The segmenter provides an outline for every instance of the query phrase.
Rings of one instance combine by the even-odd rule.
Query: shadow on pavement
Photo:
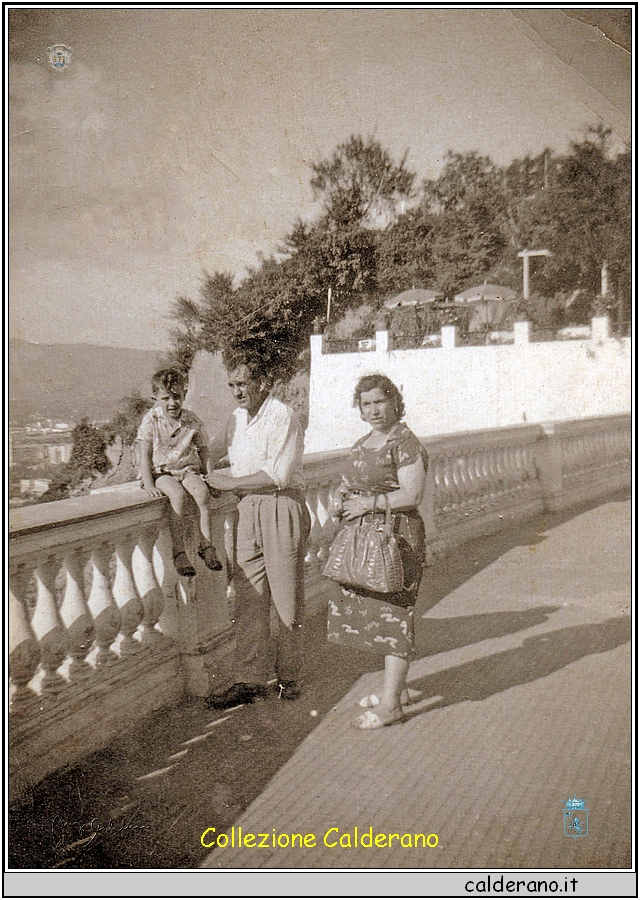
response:
[[[434,607],[440,600],[512,549],[519,546],[534,546],[546,540],[547,532],[589,511],[609,503],[630,501],[631,495],[629,489],[600,498],[596,501],[590,501],[556,513],[548,512],[542,513],[524,523],[512,526],[494,534],[474,538],[437,561],[426,569],[416,608],[416,616],[420,615]]]
[[[522,646],[469,662],[410,682],[410,687],[423,693],[422,699],[440,698],[428,706],[430,710],[466,701],[479,701],[513,687],[545,677],[588,655],[609,651],[629,641],[631,636],[630,616],[618,616],[602,623],[572,626],[525,639]],[[408,713],[407,719],[423,713],[417,711]]]

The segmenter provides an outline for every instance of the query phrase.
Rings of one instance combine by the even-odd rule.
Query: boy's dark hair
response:
[[[154,395],[161,388],[171,392],[177,389],[184,393],[186,392],[188,378],[184,371],[176,367],[159,369],[152,377],[151,382],[152,391]]]
[[[405,407],[401,393],[394,383],[386,376],[379,373],[374,374],[361,377],[354,390],[353,405],[361,409],[361,395],[377,388],[381,389],[385,395],[389,398],[395,408],[398,421],[403,418],[405,411]]]

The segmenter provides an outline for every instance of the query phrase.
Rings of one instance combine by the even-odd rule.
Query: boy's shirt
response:
[[[136,440],[152,443],[152,470],[154,475],[166,474],[183,475],[190,473],[197,474],[202,472],[201,460],[198,451],[198,446],[208,446],[208,437],[203,423],[197,415],[183,407],[179,421],[172,421],[167,417],[159,406],[155,406],[144,415],[140,425]]]

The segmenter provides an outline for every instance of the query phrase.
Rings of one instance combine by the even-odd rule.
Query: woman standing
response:
[[[401,697],[414,647],[413,611],[421,578],[426,551],[424,523],[417,509],[424,493],[428,455],[416,437],[402,420],[405,411],[401,393],[389,378],[379,373],[362,377],[357,383],[354,394],[354,406],[359,407],[362,419],[373,429],[353,446],[331,511],[345,522],[372,521],[375,514],[384,513],[388,504],[393,514],[393,529],[401,554],[404,573],[403,588],[400,592],[384,595],[342,588],[344,598],[337,603],[330,602],[328,621],[328,639],[385,655],[384,686],[380,698],[374,695],[363,698],[359,704],[368,710],[355,721],[356,727],[368,730],[403,721]]]

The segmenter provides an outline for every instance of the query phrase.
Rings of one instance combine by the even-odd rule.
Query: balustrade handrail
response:
[[[168,510],[169,502],[167,497],[154,498],[150,497],[132,483],[131,490],[121,490],[88,495],[17,508],[9,511],[9,546],[11,555],[12,542],[19,536],[82,523],[88,520],[114,519],[133,510],[146,510],[145,522],[162,521]],[[219,498],[211,499],[212,511],[223,510],[232,505],[233,499],[228,495]]]
[[[168,498],[150,498],[133,485],[131,491],[115,491],[17,508],[9,511],[9,546],[10,558],[15,540],[18,536],[99,519],[114,517],[135,510],[146,510],[145,522],[161,521],[168,510]],[[484,446],[520,441],[531,443],[550,430],[559,435],[579,434],[609,428],[613,425],[630,423],[630,414],[623,413],[602,416],[542,423],[535,423],[465,432],[456,432],[420,438],[428,451],[438,455],[458,449],[462,451],[473,446]],[[304,456],[304,476],[309,485],[341,474],[343,462],[349,454],[349,447],[340,450],[308,454]],[[232,494],[211,500],[213,512],[223,512],[236,504]],[[122,527],[114,523],[115,528]]]

